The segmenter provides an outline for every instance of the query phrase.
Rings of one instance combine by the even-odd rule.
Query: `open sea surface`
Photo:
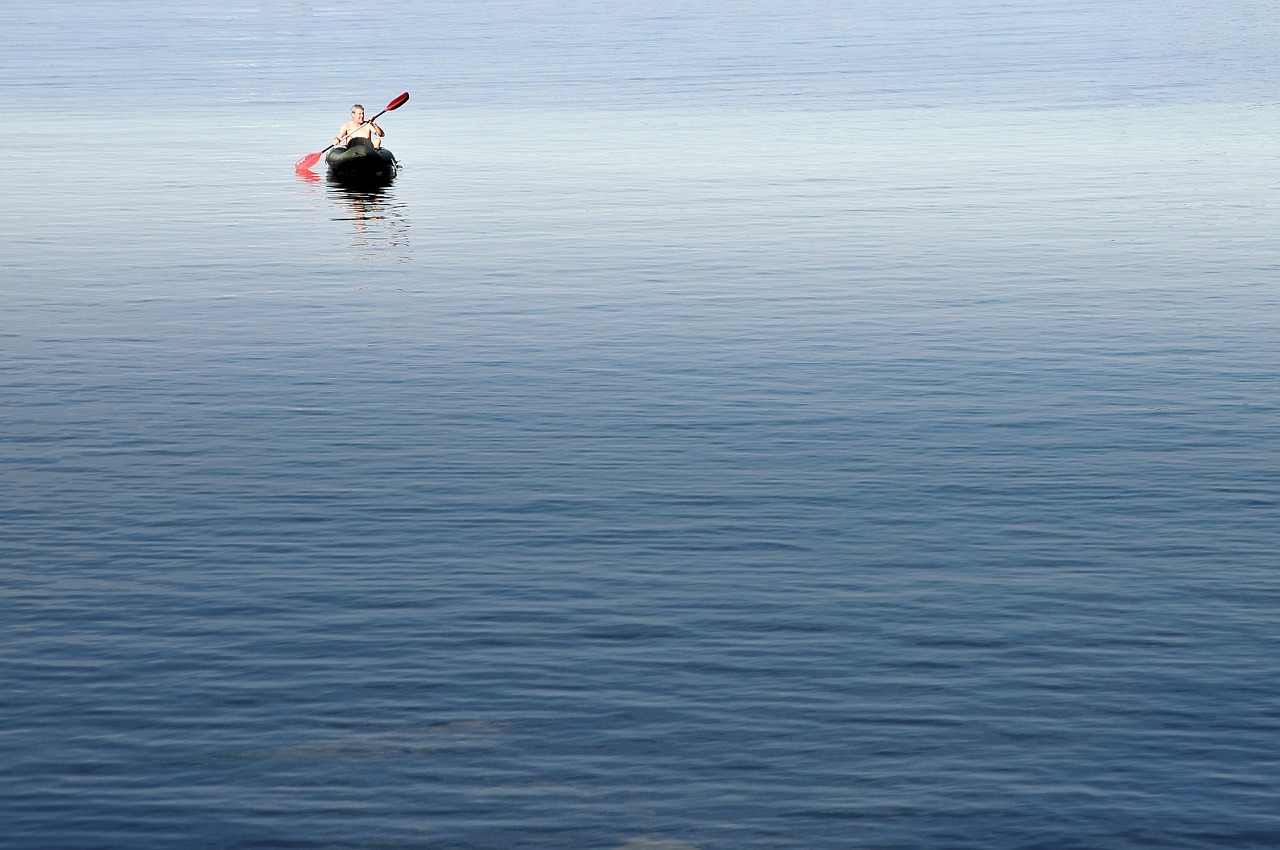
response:
[[[1280,847],[1280,37],[1280,5],[1240,0],[1031,0],[595,2],[425,0],[384,7],[319,0],[161,3],[16,0],[0,37],[0,90],[10,111],[0,161],[0,849],[427,848],[434,850],[1100,850]],[[383,192],[355,192],[293,173],[294,160],[325,147],[355,100],[373,114],[405,89],[411,101],[379,119],[404,170]]]

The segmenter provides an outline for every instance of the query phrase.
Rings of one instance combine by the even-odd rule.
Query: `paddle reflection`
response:
[[[350,222],[351,246],[359,251],[371,253],[380,249],[408,247],[409,224],[406,205],[397,199],[394,187],[364,188],[355,189],[328,180],[325,191],[337,205],[340,213],[334,220]]]

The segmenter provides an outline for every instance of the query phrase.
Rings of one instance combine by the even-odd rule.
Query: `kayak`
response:
[[[370,140],[365,138],[355,138],[350,140],[346,146],[337,147],[328,153],[326,159],[330,179],[341,183],[373,185],[389,183],[396,175],[399,166],[391,152],[383,148],[375,148]]]

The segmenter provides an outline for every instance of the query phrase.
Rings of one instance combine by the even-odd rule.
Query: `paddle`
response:
[[[300,172],[308,171],[316,165],[324,154],[337,145],[331,144],[320,152],[308,154],[295,163],[295,170]],[[392,100],[385,109],[363,123],[361,127],[374,123],[380,116],[403,105],[409,98],[409,93],[405,92]]]

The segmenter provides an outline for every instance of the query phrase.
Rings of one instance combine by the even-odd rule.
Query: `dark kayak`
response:
[[[398,166],[394,157],[389,150],[374,147],[370,140],[363,138],[350,139],[346,146],[334,148],[326,157],[330,179],[347,184],[376,185],[388,183],[396,176]]]

